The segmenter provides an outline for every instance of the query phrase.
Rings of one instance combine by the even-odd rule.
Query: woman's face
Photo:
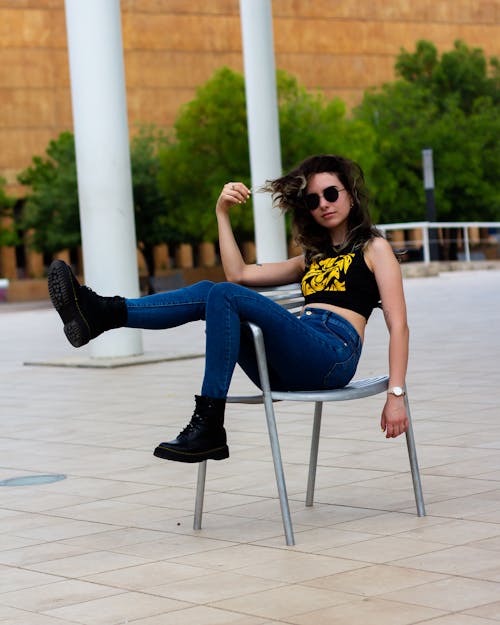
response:
[[[351,197],[340,181],[336,174],[324,172],[322,173],[313,174],[308,182],[306,194],[317,194],[310,197],[311,206],[317,202],[317,207],[309,211],[313,218],[319,225],[329,230],[333,244],[339,244],[346,238],[348,230],[347,220],[351,209],[351,205],[352,201]],[[338,195],[337,199],[333,199],[336,193],[329,188],[334,187],[338,190]],[[326,198],[324,193],[325,189],[329,189],[326,193]]]

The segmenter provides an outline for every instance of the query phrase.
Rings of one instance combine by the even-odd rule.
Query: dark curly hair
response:
[[[331,255],[332,247],[336,253],[351,251],[362,247],[374,237],[384,235],[373,225],[368,209],[369,197],[361,167],[357,163],[341,156],[324,154],[309,157],[288,173],[277,179],[266,182],[262,189],[272,194],[274,204],[284,212],[291,212],[293,234],[297,243],[304,251],[307,263]],[[329,232],[315,221],[305,204],[304,198],[308,183],[312,176],[319,173],[335,173],[352,199],[352,205],[348,218],[348,234],[346,240],[339,246],[333,247]]]

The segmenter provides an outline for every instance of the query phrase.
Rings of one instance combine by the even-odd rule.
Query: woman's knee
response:
[[[195,289],[203,293],[207,296],[208,296],[208,294],[216,284],[212,281],[208,280],[203,280],[194,284],[191,288]]]
[[[248,288],[235,283],[229,282],[220,282],[218,283],[213,283],[213,286],[211,290],[211,294],[219,296],[224,295],[229,295],[240,294]]]

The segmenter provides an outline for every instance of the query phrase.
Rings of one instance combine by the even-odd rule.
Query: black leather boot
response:
[[[105,331],[110,329],[124,326],[127,320],[127,311],[124,298],[119,296],[109,297],[103,297],[98,295],[88,287],[80,285],[69,266],[61,260],[56,260],[51,263],[48,273],[48,290],[53,305],[64,323],[64,332],[69,342],[75,347],[81,347]]]
[[[160,458],[182,462],[191,463],[199,462],[209,459],[219,460],[227,458],[229,454],[227,444],[226,432],[223,426],[226,400],[210,398],[205,396],[195,396],[196,405],[195,410],[190,422],[178,436],[175,440],[161,443],[154,451],[154,455]]]

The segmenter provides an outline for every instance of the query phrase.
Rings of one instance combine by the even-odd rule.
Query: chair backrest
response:
[[[299,284],[294,283],[280,286],[258,288],[257,291],[272,300],[278,303],[295,315],[298,316],[300,313],[304,304],[304,298]]]

